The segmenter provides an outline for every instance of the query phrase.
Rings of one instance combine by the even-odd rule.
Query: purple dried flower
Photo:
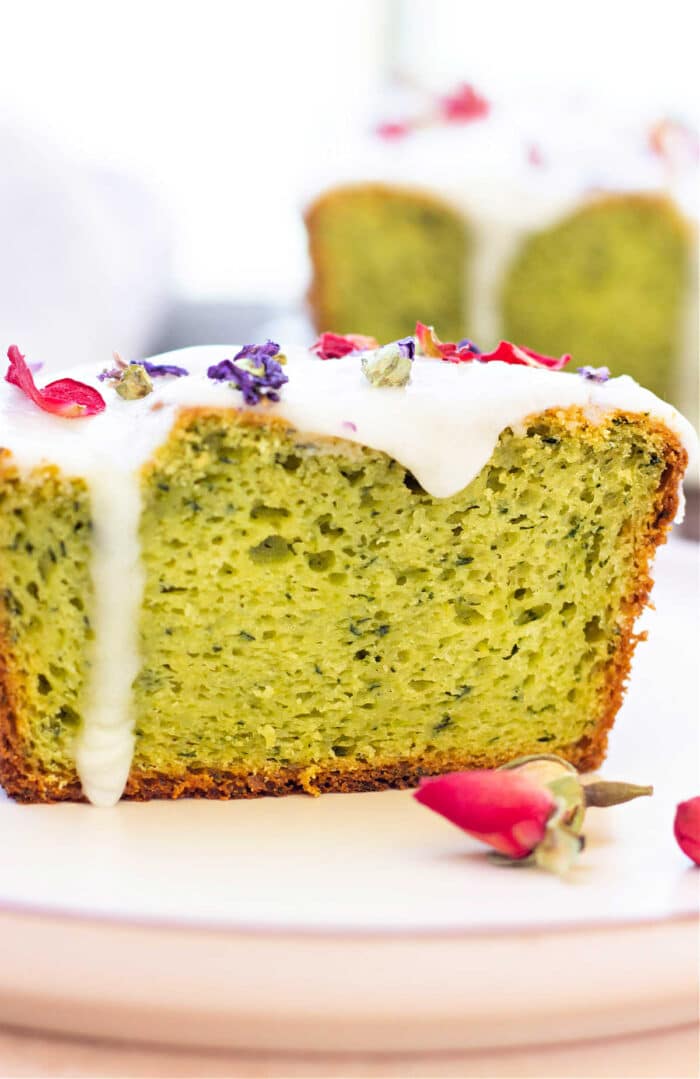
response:
[[[123,372],[123,370],[117,367],[110,369],[105,369],[97,375],[97,379],[102,382],[108,380],[116,380],[120,379]]]
[[[413,360],[415,355],[415,341],[413,337],[407,337],[397,341],[398,346],[401,354],[411,360]]]
[[[131,361],[131,365],[139,365],[143,367],[148,375],[152,377],[168,376],[169,375],[177,377],[189,376],[189,372],[184,368],[176,365],[162,364],[154,364],[147,361]]]
[[[467,338],[464,338],[457,343],[457,350],[467,349],[471,352],[477,355],[481,355],[482,351],[474,342]]]
[[[246,345],[234,358],[247,361],[246,366],[238,365],[231,360],[226,359],[208,368],[207,374],[212,380],[232,382],[242,394],[245,404],[256,405],[264,395],[270,401],[276,402],[280,399],[278,391],[288,380],[282,369],[282,365],[273,358],[279,354],[279,345],[269,340],[265,345]]]
[[[280,345],[268,339],[264,345],[249,344],[244,346],[234,358],[234,360],[244,359],[250,359],[259,363],[263,363],[265,359],[272,359],[280,353]]]
[[[605,366],[596,368],[588,365],[577,368],[579,375],[585,379],[601,384],[609,380],[611,376],[609,368]]]
[[[218,363],[209,367],[207,371],[208,378],[219,381],[231,381],[234,377],[235,366],[231,360],[225,359]]]

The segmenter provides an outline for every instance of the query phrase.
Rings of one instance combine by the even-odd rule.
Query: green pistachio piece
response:
[[[403,354],[397,342],[393,342],[362,356],[361,360],[363,372],[371,384],[376,387],[404,387],[409,383],[411,376],[412,362],[410,358]]]
[[[139,363],[125,367],[115,388],[120,397],[126,400],[132,400],[145,397],[153,391],[153,382],[143,367]]]

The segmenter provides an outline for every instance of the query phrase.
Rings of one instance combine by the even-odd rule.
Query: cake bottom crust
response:
[[[379,763],[349,762],[273,769],[262,771],[201,769],[178,774],[132,769],[123,796],[125,800],[144,801],[155,799],[204,798],[215,800],[247,799],[265,796],[282,797],[287,795],[364,792],[417,787],[422,777],[463,770],[498,767],[504,763],[502,758],[486,755],[449,755],[425,754],[417,757]],[[63,782],[55,776],[30,775],[25,772],[21,778],[16,771],[13,777],[5,777],[6,792],[20,802],[86,801],[77,777],[66,776]],[[598,767],[604,758],[608,731],[602,731],[593,738],[584,738],[574,746],[552,749],[550,745],[529,748],[522,752],[555,752],[564,757],[580,771],[589,771]]]
[[[422,777],[464,770],[497,767],[505,762],[501,758],[471,755],[462,757],[450,756],[424,755],[419,757],[378,764],[360,762],[342,767],[335,764],[283,769],[258,773],[206,771],[177,776],[160,773],[135,772],[130,777],[123,797],[135,801],[163,798],[197,797],[215,799],[233,799],[306,793],[315,796],[327,793],[353,793],[417,787]],[[589,744],[558,751],[580,771],[589,771],[599,766],[604,756],[604,748]],[[546,752],[549,748],[543,745],[539,751]]]

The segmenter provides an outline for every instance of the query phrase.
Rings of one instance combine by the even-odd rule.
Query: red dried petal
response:
[[[444,118],[449,122],[465,123],[486,117],[490,110],[490,105],[487,99],[483,97],[469,84],[462,84],[452,93],[441,99],[440,104],[440,110]]]
[[[67,418],[75,418],[92,415],[101,412],[105,407],[105,401],[97,390],[84,383],[68,378],[57,380],[40,389],[36,387],[32,373],[16,345],[11,345],[7,353],[10,365],[5,377],[6,381],[16,386],[40,408],[47,412]]]
[[[410,133],[410,125],[406,122],[391,121],[379,124],[376,128],[376,133],[379,137],[389,141],[401,139]]]
[[[677,807],[674,823],[674,835],[682,851],[696,864],[700,865],[700,795],[681,803]]]
[[[481,358],[481,354],[473,350],[467,346],[462,346],[452,343],[445,343],[440,346],[440,354],[443,361],[454,363],[462,363],[471,362]]]
[[[513,771],[476,770],[423,779],[414,796],[420,803],[442,815],[472,836],[488,844],[501,853],[513,858],[523,858],[530,854],[544,836],[546,823],[555,807],[554,797],[546,787],[536,785],[523,775]]]
[[[323,360],[343,357],[352,352],[373,349],[379,347],[377,340],[373,337],[355,334],[341,335],[330,332],[326,332],[321,334],[315,343],[311,346],[311,350]]]
[[[535,167],[543,167],[545,163],[545,160],[540,146],[536,143],[531,143],[527,149],[527,159],[529,163]]]
[[[467,346],[463,346],[453,343],[443,343],[436,334],[433,327],[417,322],[415,332],[419,347],[423,355],[432,358],[438,358],[448,362],[456,363],[471,362],[476,359],[480,358],[480,354]]]
[[[415,330],[415,334],[421,353],[429,358],[440,358],[441,354],[440,350],[441,346],[441,342],[435,333],[433,327],[417,322]]]
[[[513,365],[521,365],[538,368],[545,368],[551,370],[560,370],[572,359],[568,353],[558,358],[547,356],[524,347],[515,345],[509,342],[501,341],[495,350],[490,353],[482,353],[479,359],[483,362],[501,361]]]
[[[657,156],[672,166],[694,165],[700,158],[700,139],[696,130],[677,120],[666,118],[655,123],[648,132],[648,144],[651,151]]]

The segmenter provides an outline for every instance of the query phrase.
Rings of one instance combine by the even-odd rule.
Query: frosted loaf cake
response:
[[[680,414],[629,379],[547,369],[556,362],[504,344],[493,359],[465,344],[435,347],[435,335],[374,350],[367,338],[344,343],[344,357],[321,359],[338,349],[263,346],[192,348],[97,378],[99,367],[69,373],[87,387],[97,414],[67,418],[41,410],[61,393],[50,387],[34,402],[18,386],[0,382],[0,772],[6,791],[24,801],[202,796],[233,797],[296,791],[364,790],[415,783],[422,774],[497,763],[544,747],[585,768],[600,763],[635,648],[634,620],[648,598],[650,560],[677,510],[679,484],[695,435]]]

